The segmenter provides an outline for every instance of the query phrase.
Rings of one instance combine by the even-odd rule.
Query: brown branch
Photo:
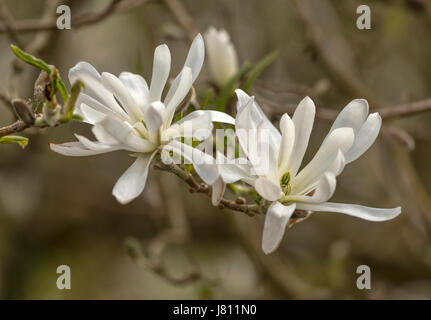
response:
[[[163,0],[165,4],[171,13],[175,18],[180,26],[185,32],[189,40],[194,40],[193,39],[199,31],[193,19],[184,6],[180,0]]]
[[[114,13],[125,12],[150,2],[154,0],[113,0],[105,9],[97,13],[87,13],[75,16],[72,21],[72,27],[76,28],[93,24],[101,21]],[[57,30],[57,23],[56,19],[52,19],[41,21],[38,19],[28,19],[16,21],[9,25],[2,23],[0,25],[0,33],[10,32],[21,33],[53,30]]]
[[[387,107],[379,110],[379,112],[383,119],[387,120],[396,118],[405,117],[411,116],[426,112],[431,111],[431,98],[424,100],[403,104],[391,107]]]
[[[10,125],[3,127],[0,128],[0,137],[1,137],[15,133],[20,132],[24,130],[30,126],[28,125],[21,120],[17,120],[16,122]]]

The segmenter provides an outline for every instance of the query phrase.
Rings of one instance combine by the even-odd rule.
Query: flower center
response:
[[[290,181],[291,179],[290,172],[286,172],[281,178],[280,181],[280,185],[283,193],[286,195],[290,194],[291,190]]]

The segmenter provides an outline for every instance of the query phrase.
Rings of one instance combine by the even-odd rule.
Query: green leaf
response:
[[[0,144],[8,144],[17,143],[20,147],[24,148],[27,146],[28,142],[28,138],[20,136],[9,135],[9,136],[0,137]]]
[[[242,89],[246,92],[248,93],[251,88],[256,80],[263,71],[272,63],[277,59],[279,55],[279,51],[275,51],[271,53],[262,58],[251,70],[248,75],[248,77]]]
[[[49,73],[51,72],[51,69],[47,63],[42,60],[31,55],[23,51],[18,47],[14,45],[11,45],[11,48],[15,55],[20,59],[25,62]]]
[[[225,85],[221,88],[220,93],[216,102],[216,110],[221,111],[225,111],[225,108],[227,103],[229,99],[233,96],[236,83],[238,82],[242,75],[246,73],[251,69],[251,65],[247,64],[245,64],[240,70],[227,81]]]

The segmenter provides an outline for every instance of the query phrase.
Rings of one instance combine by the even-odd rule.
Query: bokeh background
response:
[[[41,131],[28,130],[23,134],[31,139],[24,151],[16,145],[0,145],[0,299],[197,299],[201,298],[246,299],[431,299],[431,168],[431,112],[385,122],[385,128],[372,148],[358,160],[348,166],[340,177],[334,201],[381,207],[403,206],[403,214],[394,220],[382,223],[373,223],[338,214],[318,213],[287,231],[281,246],[275,254],[265,256],[260,248],[263,219],[212,207],[204,195],[190,194],[186,185],[170,174],[152,170],[144,194],[130,204],[122,206],[110,194],[115,181],[133,161],[123,152],[83,158],[65,157],[51,152],[47,143],[73,141],[75,131],[91,137],[88,126],[77,122]],[[234,0],[182,0],[180,3],[192,19],[191,26],[202,33],[212,26],[226,29],[230,34],[241,63],[257,61],[273,50],[279,50],[280,56],[260,77],[252,91],[264,109],[276,121],[282,112],[290,111],[306,95],[311,95],[318,107],[339,111],[351,99],[363,97],[369,99],[371,111],[429,98],[431,94],[431,2],[427,0],[375,0],[371,1],[339,0]],[[188,34],[165,1],[141,1],[142,5],[119,10],[92,24],[74,28],[73,16],[103,11],[111,1],[96,0],[49,1],[57,4],[69,4],[72,11],[72,30],[47,31],[44,44],[36,54],[59,68],[65,78],[68,69],[81,60],[90,62],[99,70],[117,74],[125,70],[142,73],[147,80],[151,77],[153,49],[157,44],[167,43],[172,51],[173,75],[181,69],[189,46]],[[19,73],[18,92],[9,92],[17,71],[12,68],[14,57],[9,48],[15,36],[25,48],[41,33],[30,32],[10,34],[2,32],[0,36],[0,89],[14,97],[30,98],[38,72],[28,65]],[[3,1],[15,19],[40,19],[44,13],[45,1]],[[330,121],[319,119],[313,130],[308,158],[313,155],[330,126]],[[369,4],[372,15],[372,30],[356,29],[356,8],[361,4]],[[372,290],[357,290],[356,267],[367,264],[372,270]],[[72,273],[72,290],[58,290],[56,268],[63,264],[70,265]],[[158,270],[144,255],[150,250],[157,250],[168,234],[173,239],[159,255]],[[0,125],[7,125],[16,120],[9,107],[3,103],[0,107]],[[203,94],[208,87],[208,65],[201,72],[196,88]],[[131,258],[125,243],[141,246],[142,253],[134,251]],[[48,13],[46,19],[56,19],[55,10]],[[136,1],[122,0],[127,6]]]

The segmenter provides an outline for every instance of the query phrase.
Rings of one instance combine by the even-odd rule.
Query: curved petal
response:
[[[95,99],[108,108],[126,117],[128,117],[124,111],[118,104],[115,100],[111,92],[106,89],[101,82],[101,76],[93,66],[86,62],[78,62],[74,67],[69,70],[69,79],[72,84],[77,80],[83,81],[85,87],[83,92]]]
[[[367,117],[369,110],[368,102],[364,99],[356,99],[347,104],[339,114],[333,124],[329,132],[331,132],[338,128],[349,127],[353,128],[355,134],[360,129]]]
[[[176,109],[181,102],[186,96],[191,88],[192,82],[192,75],[190,67],[184,67],[181,73],[181,76],[177,88],[174,93],[172,97],[166,105],[166,111],[164,117],[164,127],[167,128],[171,123],[175,113]]]
[[[226,185],[222,178],[218,178],[214,183],[212,186],[212,190],[211,197],[212,203],[214,206],[218,205],[223,197],[226,187]]]
[[[321,203],[325,202],[330,199],[333,195],[335,191],[336,187],[336,181],[335,176],[331,173],[327,172],[319,180],[315,189],[306,191],[305,195],[294,195],[283,197],[283,200],[290,201],[312,203]],[[314,191],[311,196],[307,195],[310,191]]]
[[[149,92],[148,98],[148,102],[161,101],[161,96],[169,76],[171,63],[171,55],[168,47],[166,44],[162,44],[155,49],[154,55],[152,77]]]
[[[298,203],[297,206],[298,209],[316,211],[333,212],[346,214],[352,216],[371,221],[379,222],[389,220],[394,218],[401,213],[401,207],[391,208],[392,209],[375,208],[352,204],[336,203],[327,202],[320,204]]]
[[[118,180],[115,185],[113,189],[112,193],[118,201],[122,204],[128,203],[137,197],[141,194],[145,187],[146,182],[150,165],[152,160],[157,153],[157,150],[150,155],[148,154],[143,154],[138,157],[135,161],[122,175]]]
[[[338,128],[331,132],[324,141],[314,157],[299,173],[292,181],[292,191],[295,195],[301,190],[305,189],[314,181],[320,178],[320,175],[327,171],[328,169],[333,163],[337,156],[339,149],[344,153],[352,146],[354,139],[353,128]]]
[[[369,149],[376,139],[380,130],[382,123],[382,119],[378,113],[374,113],[369,115],[367,119],[355,136],[355,140],[352,147],[348,151],[345,156],[346,158],[346,163],[350,163],[358,158]]]
[[[242,158],[230,159],[226,158],[223,154],[217,151],[217,162],[220,174],[222,178],[225,183],[232,183],[236,182],[240,180],[244,180],[253,178],[251,174],[251,165],[247,159]]]
[[[290,163],[290,170],[291,177],[295,177],[300,167],[304,157],[308,144],[314,121],[315,115],[315,106],[313,101],[309,97],[305,97],[298,105],[293,115],[292,120],[294,124],[295,130],[295,143],[292,152]]]
[[[279,185],[274,184],[274,183],[267,178],[265,177],[259,177],[255,182],[254,186],[256,190],[259,194],[261,196],[265,199],[271,201],[275,201],[282,197],[283,193]]]
[[[154,132],[158,131],[162,124],[165,111],[165,107],[163,103],[159,101],[154,101],[156,102],[151,103],[146,110],[145,115],[144,113],[145,124],[149,132]]]
[[[81,93],[78,98],[78,101],[76,105],[80,105],[84,104],[88,107],[93,109],[99,113],[116,118],[123,120],[128,120],[129,118],[125,112],[123,111],[120,113],[105,106],[95,99],[87,94]],[[98,122],[90,118],[91,119],[86,119],[88,122],[93,123]]]
[[[217,122],[230,124],[234,125],[235,123],[235,119],[231,116],[223,112],[211,110],[197,110],[192,112],[178,121],[177,120],[176,124],[180,124],[186,121],[199,117],[203,115],[209,115],[211,123],[212,122]]]
[[[269,254],[275,251],[279,246],[285,232],[286,227],[289,220],[296,208],[296,204],[295,203],[285,206],[278,202],[274,202],[268,209],[266,214],[263,233],[262,242],[262,248],[265,254]]]
[[[82,145],[87,149],[95,151],[108,152],[120,150],[122,148],[119,146],[114,146],[103,144],[99,142],[90,141],[90,140],[83,136],[76,134],[75,135],[75,136]]]
[[[141,75],[128,72],[123,72],[119,75],[119,79],[123,82],[124,86],[128,89],[130,94],[140,109],[145,113],[145,108],[148,102],[149,89],[146,81]]]

